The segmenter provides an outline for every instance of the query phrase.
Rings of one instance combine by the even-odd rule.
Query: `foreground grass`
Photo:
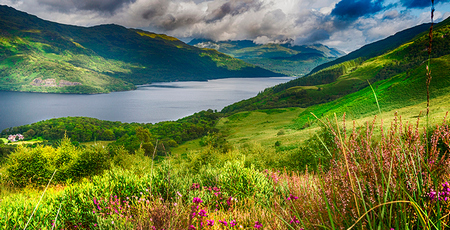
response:
[[[232,228],[255,229],[339,229],[344,228],[367,229],[448,229],[450,208],[448,188],[450,161],[448,156],[450,129],[446,121],[442,121],[428,138],[424,130],[419,127],[423,120],[412,123],[401,122],[399,117],[389,120],[389,129],[384,129],[377,125],[376,119],[362,127],[347,126],[351,131],[348,135],[342,122],[324,122],[334,137],[334,144],[329,146],[332,155],[330,168],[326,170],[319,169],[315,173],[267,170],[246,160],[249,150],[236,149],[223,152],[211,147],[204,151],[199,158],[186,160],[172,156],[157,165],[141,153],[134,155],[119,155],[112,160],[113,166],[102,173],[79,180],[75,183],[70,180],[53,185],[46,193],[31,221],[29,226],[34,228],[51,229],[53,223],[59,228],[74,229],[224,229]],[[42,193],[44,181],[40,190],[27,187],[2,195],[0,205],[0,224],[7,229],[24,228]],[[56,151],[79,151],[67,142]],[[377,128],[381,136],[375,138]]]

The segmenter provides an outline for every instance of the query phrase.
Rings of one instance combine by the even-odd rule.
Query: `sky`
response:
[[[200,38],[216,40],[240,40],[247,39],[252,40],[256,43],[284,42],[289,41],[298,45],[319,43],[348,52],[355,50],[366,44],[379,40],[416,25],[430,22],[431,1],[427,0],[276,0],[0,0],[0,5],[7,5],[48,20],[71,25],[88,26],[113,23],[130,28],[137,28],[157,33],[163,33],[187,41],[193,38]],[[450,16],[450,0],[435,0],[434,22],[438,22]]]

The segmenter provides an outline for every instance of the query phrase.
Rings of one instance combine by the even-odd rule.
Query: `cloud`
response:
[[[85,10],[111,14],[127,5],[135,2],[137,0],[37,0],[37,3],[40,4],[46,5],[55,10],[66,12],[77,10]]]
[[[358,48],[363,45],[393,34],[403,29],[425,22],[429,22],[429,9],[420,11],[418,7],[424,5],[416,0],[409,1],[403,0],[398,1],[388,0],[0,0],[0,4],[5,4],[45,19],[67,24],[86,26],[113,23],[132,28],[138,28],[157,33],[162,33],[177,37],[186,41],[190,38],[205,38],[215,40],[237,40],[248,39],[258,43],[279,42],[290,40],[294,40],[296,44],[322,43],[348,52]],[[438,11],[442,9],[449,0],[439,0],[436,8],[435,19],[449,15],[450,7],[440,13]]]
[[[153,2],[148,5],[142,14],[142,16],[143,18],[148,20],[152,19],[156,17],[165,15],[168,9],[170,1],[160,0],[154,2]]]
[[[383,6],[383,0],[374,0],[376,1],[368,0],[342,0],[336,4],[335,8],[332,10],[331,14],[341,19],[348,20],[353,20],[362,16],[371,15],[376,13],[384,9]]]
[[[427,7],[431,7],[431,1],[429,0],[400,0],[401,4],[407,8],[417,8],[422,9]],[[443,3],[450,2],[450,0],[436,0],[434,1],[435,5],[439,3]]]
[[[326,30],[322,29],[318,29],[313,31],[306,37],[298,40],[297,43],[302,44],[308,44],[321,42],[330,38],[330,32]]]
[[[400,13],[396,10],[392,10],[385,12],[383,16],[383,19],[394,19],[400,16]]]
[[[262,6],[262,2],[258,0],[232,0],[223,4],[219,7],[215,9],[208,15],[207,15],[205,19],[207,23],[209,23],[214,22],[218,20],[222,20],[225,16],[229,15],[234,16],[247,12],[250,10],[254,10],[258,11],[258,9]]]

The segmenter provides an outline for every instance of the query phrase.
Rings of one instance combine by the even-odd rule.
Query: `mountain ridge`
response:
[[[283,43],[277,43],[257,44],[250,40],[240,40],[214,41],[207,39],[194,39],[187,44],[189,44],[201,48],[210,48],[261,67],[275,72],[293,76],[300,76],[309,73],[312,69],[320,64],[333,60],[345,54],[344,52],[337,49],[328,47],[321,44],[303,45],[293,45],[291,40]]]
[[[384,50],[383,54],[372,57],[373,53],[368,55],[363,52],[357,51],[365,55],[351,56],[356,53],[349,54],[353,59],[335,64],[319,70],[303,77],[266,89],[255,97],[241,101],[224,108],[222,112],[230,114],[243,111],[289,107],[316,108],[320,107],[324,111],[330,111],[334,109],[326,109],[326,105],[336,109],[341,98],[350,98],[354,95],[370,92],[369,83],[376,86],[381,85],[385,88],[383,95],[378,98],[389,98],[390,101],[380,101],[387,107],[395,105],[396,97],[406,99],[403,95],[410,95],[410,98],[416,98],[419,103],[418,94],[423,96],[425,87],[425,64],[429,57],[427,49],[429,42],[428,33],[429,23],[421,26],[415,27],[399,32],[396,36],[406,35],[400,40],[404,42],[396,47],[392,47],[392,37],[365,46],[375,51]],[[442,88],[447,88],[450,84],[446,79],[450,71],[449,67],[445,62],[450,56],[450,17],[434,26],[431,61],[434,74],[439,73],[439,76],[435,76],[430,86],[432,90],[432,96],[440,96],[445,92]],[[408,88],[415,89],[415,92],[409,92]],[[357,97],[352,100],[361,101]],[[363,100],[367,100],[367,94]],[[345,103],[355,104],[349,101]],[[306,116],[311,114],[302,114]],[[400,94],[395,92],[403,92]]]
[[[107,24],[90,27],[85,27],[66,25],[44,20],[24,12],[18,11],[11,7],[0,5],[0,90],[63,93],[105,93],[113,91],[129,90],[135,88],[134,84],[143,84],[152,82],[202,80],[235,77],[272,77],[281,75],[252,65],[218,52],[190,46],[176,38],[137,29],[131,29],[113,24]],[[38,78],[55,82],[55,84],[43,85],[34,84]],[[71,82],[73,85],[62,84],[61,87],[54,87],[62,81]]]

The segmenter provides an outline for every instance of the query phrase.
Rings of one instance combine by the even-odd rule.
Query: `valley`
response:
[[[1,44],[8,49],[0,60],[1,70],[20,78],[4,77],[0,80],[19,91],[34,87],[46,92],[88,87],[87,80],[73,77],[66,78],[56,74],[48,78],[35,74],[43,64],[75,74],[74,69],[97,76],[88,79],[99,84],[84,93],[115,91],[117,86],[134,88],[134,84],[158,81],[181,81],[155,84],[153,89],[182,89],[199,91],[193,86],[199,82],[183,82],[198,73],[196,80],[237,76],[267,77],[274,75],[307,75],[251,92],[256,96],[227,105],[220,111],[209,108],[178,119],[151,123],[111,121],[83,116],[59,117],[4,129],[1,134],[2,142],[11,135],[23,134],[26,142],[0,143],[0,225],[8,229],[34,227],[49,229],[56,225],[66,229],[306,229],[447,229],[450,223],[450,128],[448,118],[450,103],[450,17],[436,24],[425,24],[409,28],[344,55],[338,50],[319,45],[301,46],[274,44],[259,45],[249,40],[215,42],[208,40],[193,41],[197,47],[187,45],[173,37],[112,25],[95,26],[102,34],[90,34],[91,27],[70,27],[44,22],[65,31],[53,36],[60,46],[67,45],[68,38],[60,35],[72,35],[74,50],[49,53],[37,41],[42,38],[37,31],[13,30],[23,34]],[[159,60],[157,73],[146,72],[155,62],[145,59],[151,56],[141,51],[143,46],[157,47],[153,42],[168,44]],[[222,79],[208,82],[223,82],[212,93],[223,91],[237,94],[242,91]],[[291,68],[304,61],[314,63],[300,70]],[[166,63],[165,54],[175,54],[170,60],[178,59],[182,62]],[[174,72],[191,65],[182,77]],[[255,82],[238,83],[245,88],[252,88]],[[32,39],[22,39],[24,33],[32,33]],[[183,99],[196,93],[179,93]],[[44,23],[39,19],[26,16],[28,20]],[[90,97],[103,95],[72,95],[78,97]],[[107,46],[94,41],[100,37]],[[17,71],[5,65],[20,66]],[[18,51],[20,42],[27,44]],[[147,109],[158,109],[145,103]],[[209,71],[220,74],[204,75]],[[131,97],[136,103],[144,101]],[[237,82],[247,81],[240,77]],[[202,95],[207,100],[213,97]]]

